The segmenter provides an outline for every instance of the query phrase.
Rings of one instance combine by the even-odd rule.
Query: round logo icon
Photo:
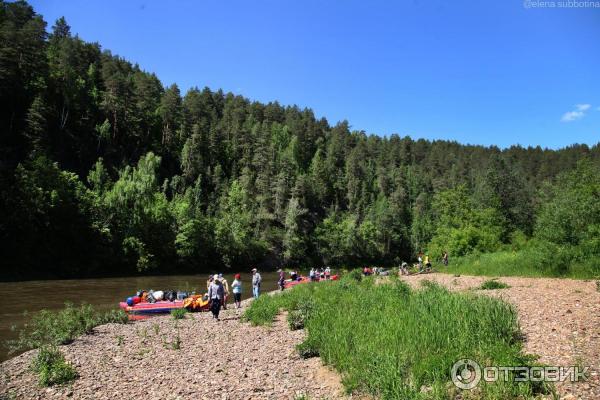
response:
[[[480,365],[475,361],[468,359],[463,359],[458,361],[452,366],[451,373],[451,378],[455,386],[461,389],[469,390],[477,386],[481,379],[482,373]]]

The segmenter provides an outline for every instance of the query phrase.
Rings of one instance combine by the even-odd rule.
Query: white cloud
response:
[[[578,104],[575,106],[578,111],[582,111],[583,112],[588,110],[592,107],[591,106],[590,104]]]
[[[574,121],[580,119],[584,117],[586,112],[587,111],[591,108],[591,104],[576,104],[575,106],[575,110],[564,113],[560,120],[563,122],[569,122]]]

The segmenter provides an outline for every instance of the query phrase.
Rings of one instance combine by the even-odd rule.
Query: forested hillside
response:
[[[516,146],[504,150],[445,141],[416,140],[396,135],[376,136],[353,130],[347,121],[331,125],[308,109],[271,103],[265,104],[218,90],[193,88],[182,94],[176,84],[165,88],[157,76],[74,35],[64,18],[57,21],[47,33],[45,21],[26,2],[0,3],[0,275],[5,279],[146,273],[201,272],[213,269],[307,265],[357,266],[366,263],[385,265],[414,259],[417,250],[429,251],[434,259],[445,249],[451,257],[498,250],[515,243],[535,243],[550,265],[560,253],[566,261],[595,259],[600,253],[600,148],[577,144],[557,151]]]

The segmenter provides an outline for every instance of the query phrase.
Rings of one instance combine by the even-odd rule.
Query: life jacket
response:
[[[209,303],[208,297],[205,295],[192,295],[194,296],[187,297],[184,301],[184,307],[189,311],[200,311],[208,309]]]

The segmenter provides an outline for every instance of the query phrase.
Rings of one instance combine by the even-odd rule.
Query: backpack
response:
[[[155,297],[154,297],[153,293],[148,293],[146,297],[146,301],[149,303],[155,303],[156,301]]]
[[[156,290],[158,291],[153,292],[153,297],[154,297],[156,301],[160,301],[164,299],[164,292],[160,290]]]
[[[174,302],[176,300],[177,296],[176,292],[171,290],[170,290],[166,292],[165,293],[164,299],[170,301],[170,302]]]

